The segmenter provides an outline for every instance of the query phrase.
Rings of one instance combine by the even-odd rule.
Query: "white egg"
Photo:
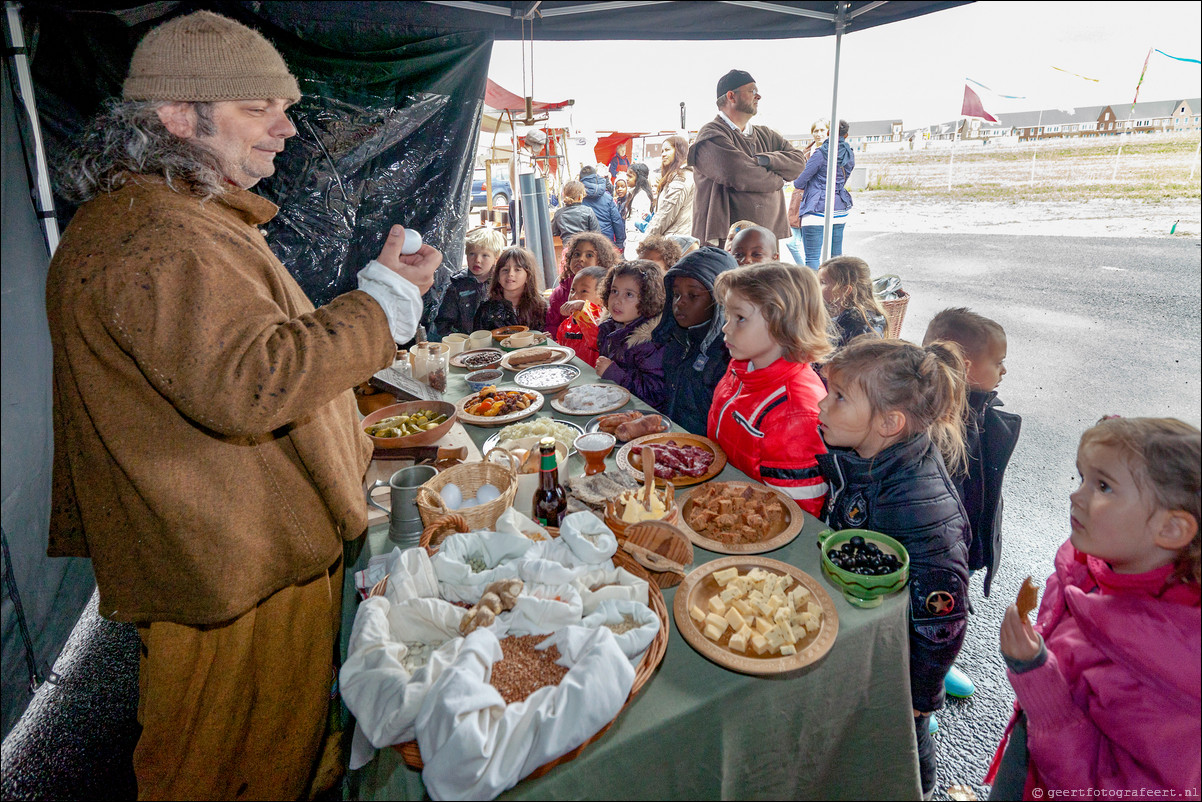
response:
[[[478,489],[476,497],[478,504],[484,504],[499,498],[501,494],[500,490],[495,486],[486,483]]]
[[[477,506],[478,503],[476,498],[472,497],[468,497],[470,498],[463,499],[458,509],[464,509]]]
[[[441,488],[440,495],[447,508],[451,510],[456,510],[463,506],[462,490],[455,483],[450,483]]]

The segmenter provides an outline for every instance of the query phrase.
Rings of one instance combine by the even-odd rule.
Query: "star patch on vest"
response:
[[[868,506],[862,493],[856,493],[849,501],[845,509],[844,520],[853,527],[858,527],[867,521],[868,513]]]
[[[925,602],[926,610],[933,615],[940,616],[946,615],[952,612],[955,607],[955,601],[951,593],[941,590],[932,592],[927,595]]]

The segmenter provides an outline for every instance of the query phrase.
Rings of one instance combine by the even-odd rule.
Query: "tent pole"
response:
[[[835,29],[836,34],[831,113],[827,142],[827,170],[826,193],[823,224],[823,236],[820,262],[826,262],[831,256],[834,207],[836,183],[835,178],[838,159],[839,145],[837,106],[841,39],[845,28],[848,3],[842,0],[836,4]]]
[[[36,106],[27,53],[19,11],[19,4],[6,1],[6,18],[9,43],[12,52],[19,91],[31,128],[35,153],[38,208],[36,212],[42,223],[50,256],[56,251],[60,238],[47,164]]]

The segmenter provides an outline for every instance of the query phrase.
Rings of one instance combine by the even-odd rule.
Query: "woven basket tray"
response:
[[[612,558],[615,566],[623,568],[649,584],[649,606],[660,619],[661,624],[658,632],[648,648],[637,669],[632,687],[623,709],[630,704],[658,667],[665,654],[669,635],[668,611],[662,593],[656,583],[650,579],[647,571],[628,554],[619,549]],[[445,537],[454,531],[468,531],[460,516],[445,516],[422,532],[421,545],[432,552]],[[576,748],[536,769],[522,780],[543,776],[557,766],[575,759],[589,745],[601,737],[616,721],[615,717],[590,738]],[[410,741],[393,746],[410,768],[421,772],[424,766],[417,741]],[[558,528],[548,528],[551,537],[558,537]]]
[[[506,509],[511,506],[516,493],[517,483],[514,471],[492,462],[473,462],[454,466],[437,474],[419,488],[416,499],[422,520],[427,526],[450,512],[441,499],[440,492],[446,485],[453,483],[460,487],[465,497],[474,496],[480,487],[488,482],[502,491],[500,497],[485,504],[454,512],[466,521],[469,530],[491,528]]]
[[[896,290],[899,298],[879,301],[885,312],[887,324],[886,338],[895,339],[900,338],[900,334],[910,296],[907,292],[900,288]]]

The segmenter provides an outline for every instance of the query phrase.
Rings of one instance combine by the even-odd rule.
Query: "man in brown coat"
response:
[[[760,97],[754,79],[746,71],[732,70],[720,79],[717,86],[718,116],[702,127],[689,151],[688,164],[693,167],[696,187],[693,210],[693,236],[702,242],[722,247],[732,222],[746,219],[765,227],[782,239],[790,236],[782,187],[785,181],[796,179],[804,166],[805,157],[778,133],[768,128],[751,124],[750,120],[757,113]]]
[[[281,56],[262,35],[228,18],[204,11],[176,18],[150,31],[135,51],[122,95],[94,122],[64,190],[83,201],[51,262],[46,296],[54,355],[55,465],[49,554],[92,557],[104,616],[137,624],[142,643],[139,714],[142,731],[133,759],[141,798],[298,798],[331,783],[339,769],[319,777],[342,595],[342,541],[359,537],[367,527],[362,481],[372,450],[359,425],[351,389],[394,360],[397,343],[412,337],[441,254],[426,244],[414,255],[400,255],[405,230],[395,225],[380,254],[359,275],[359,288],[316,310],[267,245],[261,227],[278,209],[249,189],[274,172],[273,158],[296,132],[286,111],[301,95]]]

